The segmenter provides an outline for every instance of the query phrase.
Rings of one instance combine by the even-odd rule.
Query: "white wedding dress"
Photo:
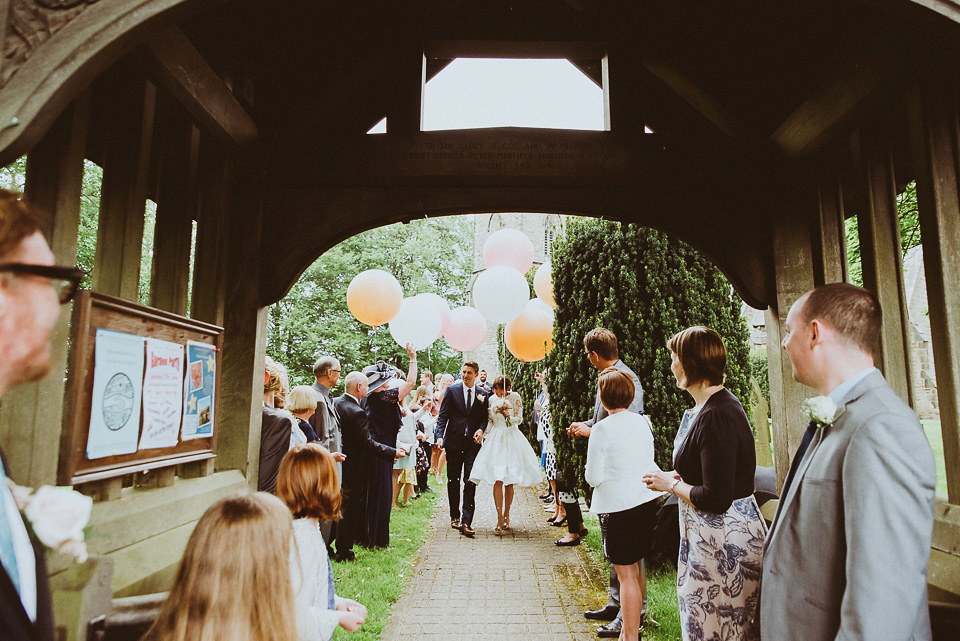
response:
[[[503,397],[490,396],[488,415],[489,422],[480,451],[477,455],[472,469],[470,481],[477,483],[481,480],[491,484],[501,480],[505,485],[531,486],[541,482],[542,478],[539,462],[532,447],[519,429],[522,418],[522,402],[520,396],[514,391]],[[509,408],[509,421],[498,409],[504,405]]]

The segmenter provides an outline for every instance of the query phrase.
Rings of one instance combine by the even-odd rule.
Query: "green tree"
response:
[[[921,235],[916,190],[916,182],[912,180],[897,197],[897,208],[901,249],[902,256],[906,256],[907,252],[914,247],[921,244]],[[850,276],[850,282],[859,286],[863,285],[861,254],[857,216],[852,216],[844,221],[844,227],[848,268]]]
[[[339,357],[343,372],[360,369],[379,358],[406,370],[406,352],[393,341],[386,325],[374,329],[355,320],[346,306],[346,290],[353,277],[361,271],[376,268],[390,272],[400,281],[406,297],[428,292],[439,294],[453,307],[466,304],[467,290],[472,269],[473,236],[471,218],[464,216],[420,220],[378,228],[352,237],[329,250],[307,269],[285,298],[271,307],[268,319],[268,353],[288,367],[291,385],[308,384],[313,381],[312,366],[318,356],[327,354]],[[430,369],[434,372],[457,372],[461,362],[442,338],[418,358],[420,369]]]
[[[554,334],[556,345],[543,364],[550,374],[551,409],[558,463],[565,478],[582,485],[587,440],[568,438],[563,428],[573,422],[589,418],[593,412],[597,374],[585,358],[582,341],[588,330],[601,325],[617,334],[621,359],[635,370],[644,388],[644,406],[654,426],[657,463],[669,470],[674,437],[684,409],[693,406],[689,395],[678,389],[670,369],[670,357],[665,340],[684,327],[701,324],[714,328],[724,338],[728,352],[726,386],[740,398],[748,399],[749,362],[748,332],[740,311],[741,302],[719,270],[689,246],[652,229],[592,219],[573,219],[568,223],[565,234],[554,241],[552,258],[554,290],[558,303]],[[531,368],[507,357],[505,371],[519,368],[525,379]],[[535,386],[523,381],[524,389]]]

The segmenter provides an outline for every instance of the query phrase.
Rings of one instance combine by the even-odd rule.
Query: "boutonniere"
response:
[[[36,490],[17,485],[7,478],[8,486],[30,532],[46,547],[72,556],[82,564],[89,558],[84,540],[84,529],[90,519],[93,499],[67,487],[42,486]]]
[[[819,397],[810,398],[803,401],[803,406],[805,413],[809,419],[821,427],[833,423],[840,413],[841,409],[836,403],[826,396],[817,396]]]

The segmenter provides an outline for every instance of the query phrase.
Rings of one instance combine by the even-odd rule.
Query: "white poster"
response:
[[[140,437],[139,450],[177,446],[183,403],[184,347],[179,344],[151,338],[146,338],[146,358],[142,397],[143,413],[143,429]]]
[[[186,376],[184,382],[184,411],[183,415],[182,440],[186,440],[211,437],[213,433],[216,371],[216,348],[212,345],[188,340],[186,352]]]
[[[92,460],[113,455],[132,453],[136,451],[139,432],[144,362],[144,337],[99,329],[96,333],[94,356],[94,375],[90,422],[87,446],[87,458]]]

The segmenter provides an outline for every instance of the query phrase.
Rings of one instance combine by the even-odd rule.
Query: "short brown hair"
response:
[[[327,449],[315,443],[294,446],[284,457],[279,469],[276,489],[277,495],[287,506],[296,518],[315,518],[332,522],[340,517],[341,495],[334,459]]]
[[[678,358],[683,369],[685,379],[682,384],[686,387],[704,383],[711,385],[723,385],[726,363],[726,350],[722,339],[718,333],[710,328],[702,326],[693,326],[676,333],[668,339],[667,346]]]
[[[804,295],[798,316],[805,323],[819,320],[864,352],[871,354],[879,340],[882,322],[882,314],[880,304],[874,294],[863,288],[846,283],[832,283],[817,287]]]
[[[498,375],[492,383],[492,389],[500,389],[508,392],[511,388],[511,381],[509,377],[505,375]]]
[[[21,199],[21,194],[4,189],[0,189],[0,260],[14,249],[26,238],[41,230],[45,222],[44,217]]]
[[[635,386],[629,374],[614,367],[607,367],[599,374],[598,385],[600,399],[604,407],[610,410],[629,408],[633,401],[635,393]]]
[[[594,352],[605,360],[616,360],[619,358],[618,349],[618,342],[615,334],[611,331],[602,327],[598,327],[588,332],[584,338],[584,347],[589,352]]]
[[[479,375],[479,365],[474,361],[464,361],[463,366],[471,367],[477,375],[478,373]]]

